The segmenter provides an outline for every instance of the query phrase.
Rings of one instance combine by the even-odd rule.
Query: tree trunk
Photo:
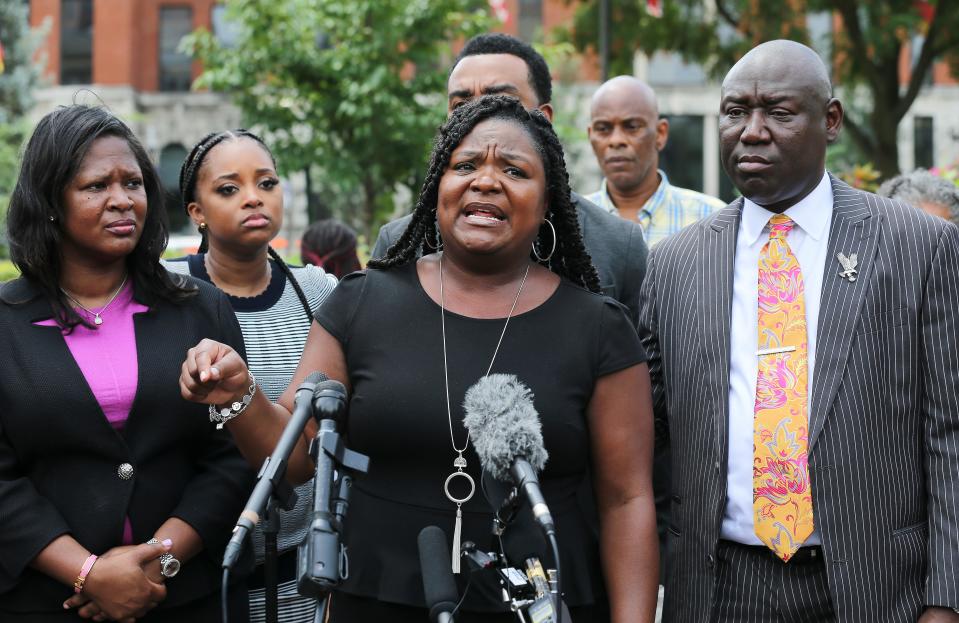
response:
[[[374,231],[374,224],[376,208],[376,195],[375,180],[370,176],[364,176],[362,184],[363,188],[363,211],[362,218],[363,228],[367,230],[369,243],[371,248],[378,232]]]
[[[884,121],[873,116],[870,125],[876,142],[877,148],[871,156],[873,162],[880,174],[882,181],[894,177],[900,173],[897,136],[898,124],[891,120]]]

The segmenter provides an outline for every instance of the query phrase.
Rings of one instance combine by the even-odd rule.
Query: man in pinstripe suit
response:
[[[825,148],[837,138],[843,121],[843,106],[833,97],[827,68],[811,49],[791,41],[760,44],[736,64],[724,80],[719,135],[725,169],[745,197],[659,244],[651,253],[642,293],[640,327],[649,357],[660,436],[672,444],[672,509],[668,540],[664,621],[803,621],[908,622],[959,621],[959,480],[959,227],[903,205],[850,187],[825,172]]]

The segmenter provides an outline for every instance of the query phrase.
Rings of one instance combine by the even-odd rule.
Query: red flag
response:
[[[646,0],[646,11],[650,16],[659,18],[663,16],[662,4],[662,0]]]
[[[927,24],[931,22],[935,16],[936,8],[932,3],[927,0],[915,0],[914,5],[922,18]]]

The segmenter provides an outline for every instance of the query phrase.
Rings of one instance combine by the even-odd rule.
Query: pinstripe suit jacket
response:
[[[838,261],[828,259],[824,276],[810,414],[810,470],[816,526],[822,539],[831,596],[838,621],[915,622],[925,605],[959,606],[959,227],[899,203],[861,192],[831,177],[834,199],[828,258],[841,252],[859,257],[859,277],[854,283],[840,278]],[[641,297],[640,331],[648,352],[659,436],[672,444],[672,508],[668,539],[664,621],[707,621],[715,596],[715,552],[725,505],[731,309],[734,256],[742,206],[741,199],[663,242],[652,251]]]

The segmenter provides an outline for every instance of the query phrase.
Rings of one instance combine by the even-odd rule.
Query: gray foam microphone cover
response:
[[[493,374],[482,378],[466,392],[463,406],[465,411],[464,423],[470,434],[471,441],[484,469],[499,481],[510,481],[510,467],[516,457],[525,458],[538,473],[542,470],[548,457],[543,441],[540,418],[533,404],[533,395],[530,389],[514,375],[502,374]]]

